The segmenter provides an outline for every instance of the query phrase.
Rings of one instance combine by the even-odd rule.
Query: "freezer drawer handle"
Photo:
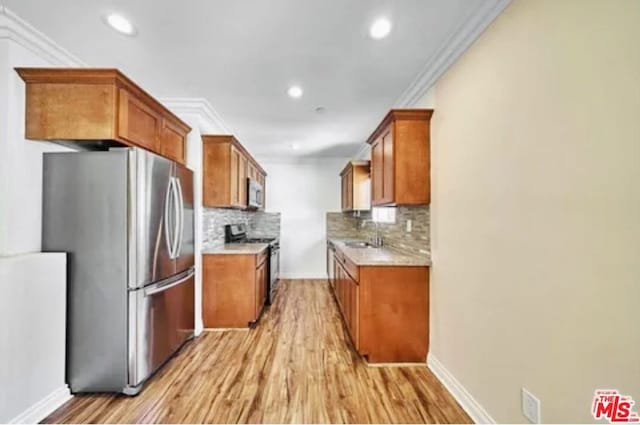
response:
[[[193,277],[195,273],[193,269],[191,269],[188,274],[184,277],[176,281],[163,284],[154,288],[145,289],[144,296],[150,296],[164,291],[181,284]]]

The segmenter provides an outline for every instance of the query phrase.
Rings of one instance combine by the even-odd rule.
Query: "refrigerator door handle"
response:
[[[178,207],[179,215],[179,223],[179,230],[177,233],[177,240],[176,247],[175,258],[179,257],[181,252],[182,246],[182,242],[184,231],[184,198],[181,185],[180,179],[175,178],[176,187],[177,191]]]
[[[170,258],[173,259],[173,250],[174,252],[173,244],[174,246],[173,236],[171,232],[169,220],[171,212],[171,202],[174,198],[173,193],[173,187],[174,183],[172,177],[169,181],[169,185],[167,191],[165,199],[164,218],[164,223],[165,239]]]
[[[190,279],[194,276],[195,272],[193,268],[188,270],[187,274],[183,277],[175,281],[170,281],[172,280],[167,278],[168,282],[161,282],[157,285],[153,285],[153,287],[145,288],[144,291],[144,296],[150,296],[162,292],[171,288],[179,285]]]
[[[173,249],[171,252],[171,258],[176,259],[178,255],[178,248],[180,233],[180,217],[181,213],[180,208],[180,203],[178,191],[178,186],[177,179],[174,177],[171,178],[173,185],[173,235]]]

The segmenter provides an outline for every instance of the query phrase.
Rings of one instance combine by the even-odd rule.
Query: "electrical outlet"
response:
[[[406,232],[409,233],[412,231],[412,220],[407,220],[406,223]]]
[[[533,394],[523,387],[521,391],[522,405],[522,411],[524,416],[532,423],[538,424],[541,423],[540,402],[538,398],[533,395]]]

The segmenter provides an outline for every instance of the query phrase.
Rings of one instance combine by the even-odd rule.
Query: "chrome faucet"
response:
[[[377,248],[379,248],[383,246],[384,242],[384,240],[382,236],[380,236],[379,226],[378,222],[372,219],[368,219],[366,220],[362,220],[362,226],[363,228],[365,224],[370,223],[374,223],[375,225],[375,235],[369,239],[369,243],[372,247]]]
[[[384,237],[380,236],[379,229],[379,225],[377,221],[376,221],[371,220],[375,223],[375,235],[372,241],[372,245],[376,248],[379,248],[383,246],[384,242],[383,238]]]

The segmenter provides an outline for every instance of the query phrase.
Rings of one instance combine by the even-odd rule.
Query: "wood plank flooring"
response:
[[[316,280],[282,280],[275,304],[267,310],[255,330],[208,332],[190,342],[156,375],[149,381],[139,396],[133,397],[100,394],[76,396],[46,419],[45,423],[158,423],[444,423],[471,423],[470,419],[446,390],[426,367],[368,367],[352,349],[327,282]]]

